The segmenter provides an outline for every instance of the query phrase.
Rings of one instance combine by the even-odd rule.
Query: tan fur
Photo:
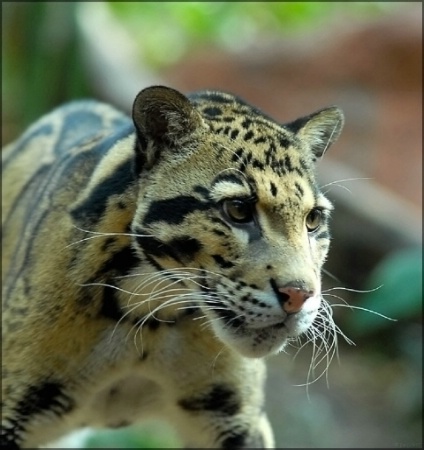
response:
[[[325,220],[317,231],[307,231],[308,215],[317,208],[327,213],[332,207],[318,190],[314,181],[313,162],[337,138],[344,118],[338,109],[330,108],[287,126],[279,125],[229,94],[211,93],[193,95],[190,100],[170,88],[154,87],[143,90],[134,102],[133,123],[109,106],[93,102],[72,104],[41,119],[18,140],[3,150],[3,227],[2,268],[3,290],[3,443],[11,448],[32,447],[51,441],[81,426],[119,426],[151,416],[163,417],[175,425],[185,446],[224,448],[273,447],[272,433],[263,410],[264,365],[261,357],[280,351],[288,340],[308,330],[320,307],[320,271],[328,249]],[[312,294],[298,313],[288,316],[280,305],[285,299],[277,290],[294,282]],[[254,222],[235,224],[226,212],[232,200],[250,198],[254,194]]]

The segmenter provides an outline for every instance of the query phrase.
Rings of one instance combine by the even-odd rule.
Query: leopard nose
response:
[[[280,298],[285,297],[282,303],[283,310],[289,314],[294,314],[301,310],[302,307],[306,300],[314,295],[313,291],[308,291],[301,288],[290,286],[285,286],[287,287],[279,288],[278,290],[280,294]]]
[[[282,287],[277,286],[273,279],[274,283],[272,283],[275,292],[278,298],[280,304],[285,312],[289,314],[293,314],[299,312],[307,299],[314,296],[314,291],[306,289],[304,283],[295,282],[289,283]]]

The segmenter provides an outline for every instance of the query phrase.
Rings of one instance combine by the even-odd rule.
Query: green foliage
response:
[[[319,27],[337,14],[354,15],[363,17],[396,6],[400,2],[225,2],[106,2],[112,12],[136,40],[144,61],[157,68],[173,63],[187,51],[207,43],[232,49],[247,48],[262,38]]]
[[[85,448],[115,448],[138,448],[142,449],[171,448],[177,448],[178,442],[173,432],[166,427],[155,423],[148,425],[127,427],[116,430],[96,430],[88,437],[85,443]]]
[[[20,129],[56,105],[70,98],[83,96],[89,91],[81,64],[75,18],[76,3],[32,2],[17,3],[7,2],[2,7],[4,25],[2,31],[2,91],[4,95],[2,101],[6,117],[2,119],[15,123]]]
[[[383,314],[398,321],[404,321],[422,315],[422,249],[414,248],[391,254],[379,264],[369,278],[368,288],[373,290],[363,296],[357,306]],[[349,328],[354,331],[356,335],[364,334],[377,331],[393,324],[379,316],[366,311],[355,311],[349,317]]]
[[[377,2],[113,2],[93,2],[97,8],[107,8],[128,32],[139,50],[141,62],[159,70],[175,62],[192,50],[207,44],[234,50],[249,48],[262,38],[319,27],[323,22],[337,14],[366,14],[391,8],[401,2]],[[8,142],[28,124],[54,106],[72,98],[90,96],[92,88],[87,79],[81,53],[80,30],[75,15],[84,2],[3,2],[2,61],[3,122],[8,124],[3,130],[3,143]]]

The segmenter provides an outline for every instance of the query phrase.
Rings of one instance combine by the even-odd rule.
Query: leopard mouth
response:
[[[279,329],[286,327],[287,316],[284,318],[279,317],[271,318],[267,318],[263,320],[250,320],[244,315],[237,314],[235,311],[228,309],[217,309],[213,311],[221,318],[221,320],[225,327],[232,328],[236,330],[250,330]]]
[[[214,322],[214,329],[219,339],[237,352],[246,357],[260,358],[266,356],[280,352],[284,348],[290,337],[285,323],[281,322],[277,324],[265,326],[261,328],[249,328],[245,326],[233,327],[219,326]]]
[[[316,315],[316,311],[302,312],[291,315],[276,315],[260,320],[251,318],[247,315],[237,314],[233,309],[214,309],[215,317],[217,316],[222,320],[212,322],[215,332],[219,339],[243,355],[249,357],[262,357],[277,353],[283,350],[286,344],[293,338],[295,338],[307,331],[312,324]]]

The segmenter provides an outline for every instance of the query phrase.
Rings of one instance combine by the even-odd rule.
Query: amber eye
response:
[[[309,232],[313,232],[314,231],[321,225],[323,217],[323,212],[320,208],[315,208],[310,211],[306,217],[306,226]]]
[[[222,204],[223,211],[227,218],[233,222],[239,224],[245,224],[253,221],[254,217],[254,207],[253,202],[239,199],[233,199],[231,200],[225,200]]]

